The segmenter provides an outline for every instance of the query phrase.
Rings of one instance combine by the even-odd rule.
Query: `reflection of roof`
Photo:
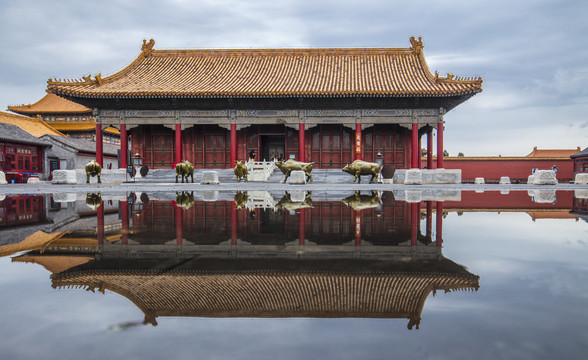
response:
[[[539,209],[535,210],[529,210],[525,212],[530,215],[533,220],[544,219],[577,219],[574,215],[570,213],[569,209],[550,209],[544,210]]]
[[[9,141],[9,142],[35,145],[46,146],[52,146],[44,141],[30,134],[24,130],[15,125],[3,123],[0,122],[0,140]]]
[[[26,254],[28,255],[23,255],[12,258],[13,262],[35,263],[41,265],[45,268],[52,273],[58,273],[66,270],[73,267],[81,265],[95,258],[93,257],[83,255],[75,256],[70,255],[64,256],[60,255],[40,256],[30,255]]]
[[[75,149],[82,152],[95,154],[96,150],[96,143],[92,141],[67,137],[59,137],[51,135],[46,136],[55,141]],[[114,145],[103,143],[103,153],[106,155],[112,155],[116,156],[117,154],[118,147]]]
[[[8,244],[0,246],[0,257],[6,256],[22,251],[39,250],[43,249],[66,234],[65,232],[60,232],[56,233],[48,234],[42,231],[38,231],[33,234],[29,236],[22,241],[17,243]]]
[[[477,289],[479,278],[448,259],[400,261],[340,260],[313,260],[257,259],[223,260],[213,259],[175,260],[128,260],[115,259],[93,261],[52,276],[53,287],[84,286],[90,290],[113,291],[129,299],[145,313],[147,322],[154,324],[157,316],[268,317],[358,317],[409,318],[409,327],[418,326],[425,300],[432,291],[441,290],[445,291]]]
[[[427,65],[422,50],[422,41],[411,38],[411,48],[273,49],[208,50],[153,50],[154,41],[144,42],[142,51],[132,63],[117,73],[103,78],[99,74],[93,78],[88,76],[76,81],[48,80],[48,91],[66,96],[103,98],[120,97],[138,98],[168,96],[209,97],[294,96],[433,96],[450,96],[473,95],[481,91],[482,78],[458,78],[451,75],[440,77],[431,73]]]
[[[34,104],[14,106],[8,106],[8,110],[21,114],[26,115],[49,114],[75,114],[90,113],[92,110],[84,106],[58,96],[54,94],[48,94]]]
[[[580,147],[577,147],[577,149],[539,149],[536,147],[534,147],[533,151],[525,157],[540,158],[559,158],[557,157],[566,158],[570,159],[570,156],[580,151]]]
[[[4,112],[0,112],[0,123],[9,124],[17,126],[21,129],[25,131],[33,136],[38,137],[48,134],[60,136],[64,136],[63,134],[56,130],[51,127],[41,120],[36,118],[12,114]]]

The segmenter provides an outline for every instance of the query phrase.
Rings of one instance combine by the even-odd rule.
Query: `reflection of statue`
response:
[[[374,183],[377,178],[381,168],[379,164],[375,163],[366,162],[361,160],[355,160],[352,164],[348,164],[341,170],[355,176],[353,183],[357,180],[359,184],[361,181],[361,175],[372,175],[369,183]]]
[[[194,204],[194,199],[193,192],[187,193],[189,192],[176,192],[176,206],[182,208],[186,210],[190,209]]]
[[[87,179],[86,183],[89,183],[90,177],[90,176],[95,177],[93,176],[97,176],[97,183],[101,183],[101,177],[100,179],[101,171],[101,167],[99,163],[94,160],[92,160],[86,164],[85,168]]]
[[[374,208],[380,205],[381,203],[380,197],[376,191],[372,191],[371,196],[365,195],[361,195],[359,191],[356,191],[355,194],[348,197],[342,200],[343,203],[357,211],[366,209],[370,208]]]
[[[243,178],[247,183],[248,181],[248,171],[246,166],[243,162],[239,161],[237,161],[234,170],[234,172],[236,176],[237,181],[240,182]]]
[[[101,207],[102,201],[101,194],[99,193],[88,193],[86,197],[86,205],[88,205],[91,209],[96,210],[100,205]]]
[[[281,170],[281,172],[286,175],[283,182],[285,183],[288,178],[291,174],[292,171],[300,170],[305,172],[307,181],[312,182],[313,180],[311,174],[312,169],[315,162],[307,163],[298,161],[290,159],[286,161],[277,161],[273,163]]]
[[[248,200],[248,196],[247,192],[245,192],[237,191],[234,198],[235,208],[237,209],[241,209],[245,207]]]
[[[194,167],[189,161],[185,160],[180,163],[176,164],[176,183],[178,183],[178,176],[181,176],[182,180],[182,184],[183,183],[185,178],[187,183],[188,182],[188,178],[190,175],[191,179],[192,184],[193,183],[193,179]]]
[[[312,192],[310,190],[305,196],[304,201],[293,201],[290,194],[287,191],[286,193],[275,206],[276,209],[281,209],[289,211],[306,208],[313,208],[313,202],[311,196]]]

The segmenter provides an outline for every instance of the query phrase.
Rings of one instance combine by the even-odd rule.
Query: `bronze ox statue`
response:
[[[307,208],[313,208],[313,202],[311,198],[312,192],[310,191],[304,195],[306,196],[303,201],[299,202],[292,201],[291,196],[287,191],[285,194],[275,206],[276,209],[290,211]]]
[[[194,199],[193,192],[186,192],[182,191],[184,192],[176,192],[176,206],[186,210],[190,209],[194,204]]]
[[[184,178],[188,183],[188,177],[191,177],[191,182],[193,183],[194,182],[193,178],[194,168],[192,164],[189,161],[185,160],[180,163],[176,164],[176,183],[178,183],[178,176],[181,176],[182,180],[182,183],[184,183]]]
[[[380,205],[381,201],[379,196],[377,192],[373,191],[372,190],[371,195],[361,195],[359,191],[356,191],[355,194],[348,197],[342,200],[345,205],[352,208],[356,211],[360,211],[365,209],[374,208]]]
[[[300,170],[305,172],[306,179],[309,183],[313,181],[311,174],[312,169],[315,162],[307,163],[298,161],[290,159],[286,161],[275,161],[274,163],[281,171],[285,175],[284,184],[288,178],[291,174],[292,171]]]
[[[234,198],[235,208],[238,209],[242,209],[246,207],[246,204],[248,200],[248,194],[247,192],[237,191]]]
[[[355,176],[353,183],[357,180],[359,184],[361,181],[361,175],[372,175],[371,180],[370,178],[370,183],[374,183],[377,178],[381,168],[379,164],[375,163],[366,162],[361,160],[355,160],[353,163],[345,165],[345,167],[341,170]]]
[[[99,193],[87,193],[86,200],[86,205],[88,205],[91,209],[95,210],[102,205],[102,201],[101,194]]]
[[[90,160],[85,166],[85,170],[87,178],[86,184],[87,182],[88,184],[90,180],[90,176],[95,177],[93,176],[97,176],[97,183],[101,183],[101,176],[100,178],[101,172],[101,168],[100,164],[96,161],[94,160]]]
[[[247,167],[244,162],[240,161],[237,161],[234,170],[234,172],[236,176],[236,179],[239,183],[243,178],[245,182],[248,182],[248,171]]]

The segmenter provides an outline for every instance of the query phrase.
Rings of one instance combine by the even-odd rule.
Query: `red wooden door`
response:
[[[173,152],[174,148],[173,137],[172,135],[152,135],[152,157],[153,161],[152,166],[155,168],[162,168],[171,167],[173,162]]]

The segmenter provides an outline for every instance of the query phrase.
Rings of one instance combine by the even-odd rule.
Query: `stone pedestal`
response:
[[[288,184],[306,184],[306,176],[304,171],[300,170],[296,170],[291,172],[290,176],[287,181]]]
[[[556,201],[556,191],[554,190],[533,190],[530,194],[532,197],[534,202],[537,203],[555,203]]]
[[[27,184],[39,184],[40,182],[39,178],[37,177],[31,177],[27,179]]]
[[[0,185],[5,184],[7,184],[6,177],[5,178],[5,173],[2,171],[0,171]]]
[[[508,176],[504,176],[500,178],[499,184],[505,185],[510,184],[511,184],[510,178]]]
[[[203,191],[202,193],[202,197],[203,201],[211,202],[218,201],[219,193],[218,191]]]
[[[476,177],[474,181],[474,184],[485,184],[485,179],[482,177]]]
[[[580,173],[576,174],[574,183],[577,184],[588,184],[588,173]]]
[[[533,184],[536,185],[554,185],[558,184],[556,176],[554,171],[552,170],[539,170],[534,173],[534,179]]]
[[[534,175],[529,175],[528,177],[527,184],[533,184],[534,182],[534,177],[535,179]]]
[[[290,198],[292,202],[303,202],[306,198],[307,191],[302,191],[296,190],[298,191],[291,191],[290,194]]]
[[[52,179],[51,183],[54,184],[77,184],[76,176],[76,172],[73,170],[54,170],[52,173]]]
[[[203,171],[202,175],[201,184],[200,182],[201,185],[206,184],[219,184],[218,174],[217,171]]]
[[[53,197],[53,201],[59,203],[75,202],[77,199],[77,197],[75,193],[56,193],[52,195]]]
[[[422,173],[420,169],[409,169],[406,171],[406,175],[404,183],[406,185],[422,185],[423,181],[422,177]]]

